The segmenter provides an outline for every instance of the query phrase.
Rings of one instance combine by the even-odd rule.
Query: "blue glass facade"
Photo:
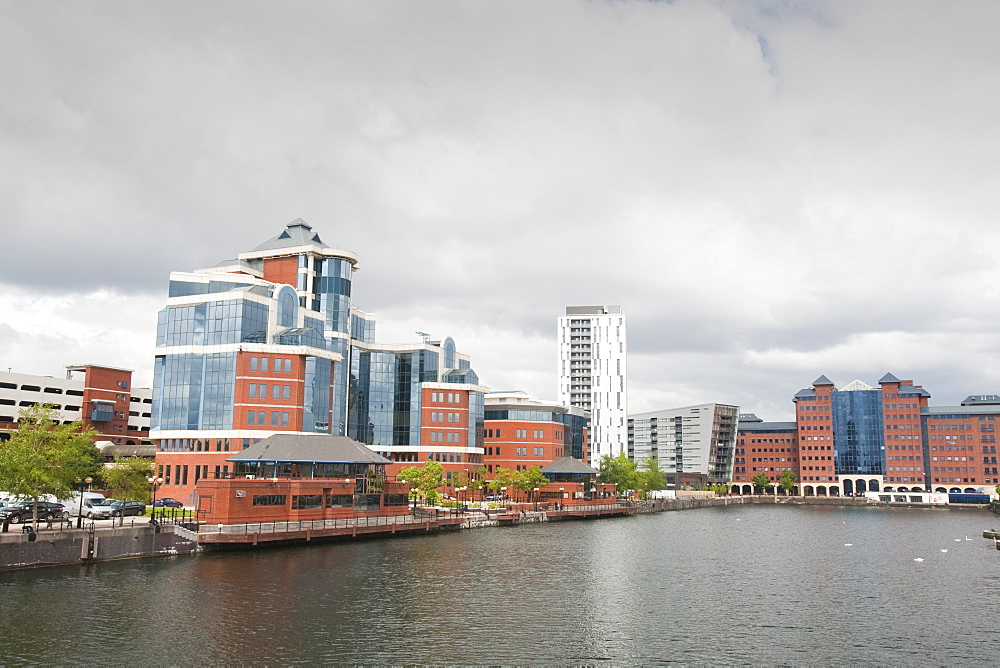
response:
[[[437,382],[439,358],[437,352],[424,350],[400,353],[356,350],[352,352],[348,416],[348,436],[368,445],[420,445],[421,382]]]
[[[166,430],[231,429],[233,424],[234,394],[236,367],[236,353],[208,353],[197,354],[160,355],[156,357],[154,367],[153,398],[151,414],[151,430]]]
[[[375,319],[366,317],[356,313],[351,313],[351,339],[365,343],[373,343],[375,340]]]
[[[473,391],[468,392],[469,402],[469,428],[468,445],[471,447],[476,447],[480,448],[484,447],[484,429],[485,413],[484,409],[485,399],[483,392]]]
[[[170,280],[168,297],[180,297],[207,294],[226,292],[235,288],[245,288],[249,286],[249,282],[223,281],[214,280],[210,282]]]
[[[191,345],[218,345],[260,340],[267,332],[268,307],[264,305],[247,299],[232,299],[180,306],[169,306],[158,313],[156,347]]]
[[[834,391],[831,397],[832,421],[834,440],[834,456],[835,474],[840,475],[883,475],[885,467],[882,397],[881,390]]]
[[[347,260],[338,258],[328,258],[315,261],[314,293],[316,298],[318,310],[326,314],[326,326],[328,330],[348,334],[349,330],[352,263]]]
[[[328,359],[309,356],[305,360],[304,395],[303,408],[303,431],[311,431],[319,433],[328,433],[331,415],[330,408],[331,397],[330,374],[332,362]],[[339,434],[334,430],[335,435]]]

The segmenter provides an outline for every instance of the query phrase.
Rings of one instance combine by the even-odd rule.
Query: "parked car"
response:
[[[124,516],[137,515],[144,515],[146,508],[146,504],[138,501],[108,499],[111,509],[111,517],[120,517],[123,513],[123,506],[124,506]]]
[[[0,508],[0,521],[8,522],[14,524],[34,520],[34,501],[22,501]],[[58,503],[39,501],[38,506],[38,519],[43,520],[49,520],[58,518],[69,519],[70,514],[66,507]]]
[[[75,494],[67,499],[63,499],[58,502],[66,506],[73,513],[82,515],[88,519],[108,519],[111,515],[111,507],[107,500],[102,494],[93,492],[84,492],[81,499],[80,494]]]
[[[160,507],[183,508],[184,504],[177,500],[169,497],[157,499],[154,503],[154,507]]]

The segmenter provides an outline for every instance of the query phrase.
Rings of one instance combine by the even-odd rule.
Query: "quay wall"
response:
[[[29,535],[21,532],[0,534],[0,570],[20,569],[132,558],[188,554],[198,550],[198,543],[180,527],[166,525],[158,528],[144,524],[140,525],[101,529],[97,531],[89,529],[73,530],[42,530]]]

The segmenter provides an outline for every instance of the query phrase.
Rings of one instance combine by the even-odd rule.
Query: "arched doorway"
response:
[[[949,490],[949,493],[961,493],[961,489],[957,487],[954,487]]]
[[[804,496],[813,496],[815,492],[813,486],[809,485],[808,485],[803,488],[803,492]]]
[[[826,486],[817,486],[816,491],[817,496],[827,496],[827,490]]]
[[[740,494],[740,487],[737,485],[733,485],[731,489],[731,494],[737,495]]]
[[[976,493],[977,491],[976,489],[972,488],[967,488],[963,491],[965,491],[965,493]]]
[[[846,496],[851,496],[854,492],[854,488],[853,481],[849,479],[843,481],[844,492]]]
[[[901,492],[908,492],[909,490],[909,488],[904,486],[903,487],[899,487],[898,491]]]
[[[859,496],[864,494],[868,490],[866,481],[862,479],[857,481],[857,493]]]
[[[937,493],[947,493],[947,489],[943,487],[938,487],[940,488],[936,488],[935,491]]]
[[[750,495],[753,493],[753,489],[751,485],[744,485],[743,488],[742,494],[746,495]]]
[[[871,480],[869,483],[869,491],[876,492],[880,491],[880,486],[879,481],[875,480]]]

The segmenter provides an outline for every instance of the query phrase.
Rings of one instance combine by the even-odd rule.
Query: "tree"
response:
[[[523,491],[530,492],[545,485],[549,482],[548,478],[541,472],[539,466],[534,466],[520,472],[517,478],[515,485]],[[536,503],[538,498],[534,498]]]
[[[154,465],[152,461],[135,458],[126,458],[116,455],[112,464],[104,470],[102,476],[105,486],[111,493],[113,498],[124,500],[147,501],[150,497],[148,478],[153,474]],[[122,506],[120,524],[124,524],[124,506]]]
[[[511,492],[514,492],[514,487],[518,477],[514,472],[506,468],[501,467],[496,469],[494,474],[494,478],[487,483],[490,490],[495,493],[500,491],[505,488]]]
[[[797,483],[797,478],[794,471],[790,470],[786,470],[781,473],[778,484],[781,489],[787,494],[791,494],[792,490],[794,490]]]
[[[486,478],[487,470],[485,465],[480,465],[469,481],[468,486],[471,491],[480,491],[484,489],[486,485]]]
[[[437,488],[441,486],[444,470],[441,464],[430,459],[423,467],[403,467],[396,478],[408,483],[411,489],[411,498],[423,498],[425,504],[436,504],[438,497]]]
[[[616,484],[618,493],[639,489],[639,477],[636,463],[627,457],[624,452],[616,456],[606,455],[600,459],[599,468],[598,482],[606,484]]]
[[[0,488],[16,496],[30,498],[36,502],[44,494],[63,498],[73,491],[75,480],[96,475],[102,468],[101,457],[93,442],[93,430],[82,430],[79,422],[60,424],[59,415],[55,408],[45,403],[20,409],[17,429],[11,433],[10,439],[0,445]],[[33,518],[37,526],[37,502]]]
[[[752,482],[754,486],[768,493],[773,489],[773,484],[764,472],[759,472],[753,477]]]
[[[639,492],[641,498],[646,499],[651,491],[656,491],[664,489],[665,483],[665,477],[663,472],[659,468],[657,455],[651,453],[640,461],[637,468],[637,483],[636,488]]]
[[[721,483],[715,483],[708,485],[707,490],[720,494],[724,495],[728,494],[730,490],[728,485],[720,482]]]

